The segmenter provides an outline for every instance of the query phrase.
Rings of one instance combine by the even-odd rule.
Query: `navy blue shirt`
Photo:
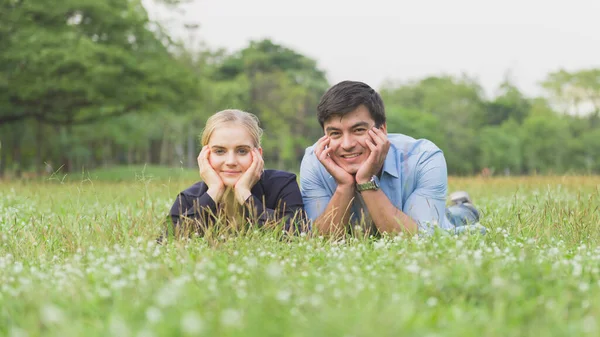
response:
[[[294,223],[299,224],[306,220],[302,198],[295,174],[277,170],[265,170],[261,178],[251,190],[251,195],[245,203],[245,208],[253,223],[259,227],[270,221],[285,221],[285,229],[289,230]],[[184,217],[196,220],[202,225],[207,226],[216,219],[215,215],[218,214],[218,206],[207,193],[208,187],[204,182],[198,182],[182,192],[177,197],[169,213],[176,232]],[[199,227],[195,230],[201,231]]]

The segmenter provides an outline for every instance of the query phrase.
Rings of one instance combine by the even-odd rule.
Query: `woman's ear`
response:
[[[263,154],[263,150],[262,147],[258,147],[258,150],[262,158]]]

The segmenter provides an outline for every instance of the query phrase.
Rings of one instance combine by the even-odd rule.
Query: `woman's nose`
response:
[[[236,160],[235,155],[234,153],[229,153],[226,158],[225,164],[226,163],[228,165],[234,165],[236,164]]]

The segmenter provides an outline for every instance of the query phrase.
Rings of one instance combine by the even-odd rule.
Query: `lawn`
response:
[[[466,189],[482,212],[488,234],[454,236],[437,234],[431,237],[349,238],[339,243],[305,235],[281,241],[279,233],[255,231],[243,237],[194,238],[157,245],[155,240],[161,231],[161,224],[177,193],[195,181],[193,173],[168,171],[153,175],[140,172],[89,174],[66,177],[55,176],[42,181],[0,182],[0,336],[394,336],[599,336],[600,328],[600,177],[451,178],[450,190]]]

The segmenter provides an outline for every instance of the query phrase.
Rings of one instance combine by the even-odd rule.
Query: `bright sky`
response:
[[[488,94],[492,96],[508,70],[516,84],[529,96],[543,93],[538,84],[549,72],[561,69],[573,70],[600,66],[600,0],[361,0],[310,0],[296,1],[274,0],[195,0],[192,4],[184,6],[186,13],[176,14],[146,1],[151,16],[166,24],[175,35],[187,36],[182,26],[186,23],[200,23],[197,39],[205,41],[211,48],[223,47],[231,51],[245,47],[249,40],[267,38],[317,60],[318,66],[326,72],[331,84],[346,79],[361,80],[377,88],[386,80],[407,81],[430,75],[466,73],[478,79]]]

